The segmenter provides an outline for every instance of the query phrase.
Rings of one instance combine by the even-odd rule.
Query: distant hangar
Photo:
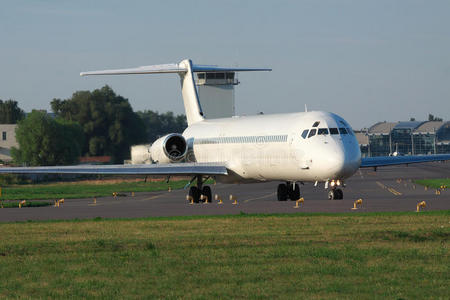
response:
[[[442,154],[450,153],[450,121],[407,121],[405,122],[379,122],[367,129],[359,131],[356,133],[363,157],[377,156],[400,155]]]

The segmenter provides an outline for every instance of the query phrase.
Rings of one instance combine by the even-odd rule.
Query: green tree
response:
[[[0,124],[15,124],[19,121],[23,119],[25,115],[24,111],[18,107],[18,102],[13,100],[8,100],[4,101],[0,99]]]
[[[75,121],[82,126],[85,138],[82,150],[83,155],[95,156],[104,155],[108,155],[112,156],[114,162],[119,163],[130,156],[129,150],[131,145],[143,142],[145,141],[145,128],[141,119],[132,109],[127,99],[115,93],[108,85],[93,91],[78,91],[73,94],[71,98],[66,100],[54,99],[51,103],[52,110],[60,117],[66,120]]]
[[[83,139],[83,133],[81,127],[76,123],[60,119],[54,119],[44,112],[38,111],[33,111],[27,117],[19,122],[16,131],[16,138],[19,145],[19,149],[15,148],[12,149],[12,155],[15,162],[19,164],[24,164],[32,166],[64,165],[77,163],[81,152],[81,147]]]
[[[186,129],[187,125],[186,119],[185,115],[175,115],[171,112],[167,112],[162,114],[149,110],[139,111],[138,114],[142,119],[145,125],[146,130],[147,142],[153,142],[159,137],[169,133],[182,133]]]
[[[429,114],[428,119],[428,121],[444,121],[442,120],[444,119],[440,118],[433,116],[435,115]]]

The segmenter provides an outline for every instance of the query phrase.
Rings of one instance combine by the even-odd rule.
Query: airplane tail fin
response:
[[[109,70],[82,72],[79,76],[98,75],[118,75],[141,74],[152,74],[175,73],[180,74],[182,94],[187,120],[188,125],[201,121],[204,119],[196,87],[193,72],[222,72],[253,71],[271,71],[271,69],[238,68],[223,68],[215,66],[194,65],[190,59],[186,59],[177,64],[168,64],[145,66],[134,68]]]

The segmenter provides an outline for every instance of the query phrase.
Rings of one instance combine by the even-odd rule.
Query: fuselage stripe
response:
[[[274,143],[287,142],[287,135],[274,135],[272,136],[246,136],[224,137],[198,138],[194,139],[194,144],[225,144],[248,143]]]

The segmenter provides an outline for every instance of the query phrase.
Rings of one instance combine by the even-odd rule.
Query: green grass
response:
[[[415,182],[421,185],[426,186],[437,189],[441,187],[441,186],[445,186],[448,188],[450,188],[450,178],[446,178],[444,179],[431,179],[415,180]]]
[[[85,198],[105,196],[111,196],[113,192],[123,193],[156,191],[163,190],[167,190],[169,186],[173,189],[178,189],[183,187],[189,182],[186,180],[180,180],[167,183],[164,181],[146,182],[127,182],[121,181],[112,183],[107,181],[105,182],[100,181],[89,183],[62,183],[40,184],[11,185],[13,186],[2,187],[2,194],[1,199],[6,200],[19,200],[23,199],[27,200],[40,199],[51,199],[64,198],[68,199],[72,198]]]
[[[55,203],[50,202],[40,201],[28,201],[21,207],[40,207],[53,205]],[[11,201],[3,201],[1,205],[2,208],[18,208],[19,206],[19,202],[17,201],[9,202]]]
[[[223,299],[232,298],[272,299],[313,298],[396,299],[447,298],[450,292],[449,284],[450,264],[448,245],[450,234],[450,211],[439,212],[351,215],[292,214],[286,215],[251,215],[200,217],[155,218],[132,220],[101,220],[4,223],[0,226],[0,298],[169,298]]]

